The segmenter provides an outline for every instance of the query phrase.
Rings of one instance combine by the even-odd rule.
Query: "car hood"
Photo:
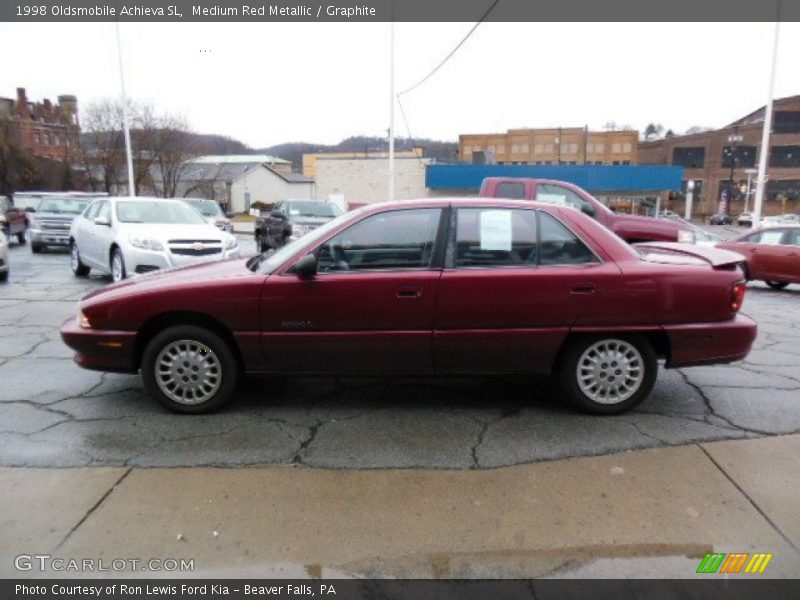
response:
[[[291,217],[291,221],[296,224],[303,225],[321,225],[333,219],[335,217],[320,217],[300,215],[296,215]]]
[[[82,298],[81,303],[90,300],[105,300],[115,297],[133,295],[140,293],[149,292],[161,288],[166,290],[178,287],[185,288],[187,284],[193,284],[200,287],[213,283],[246,277],[250,278],[254,276],[264,277],[264,274],[256,275],[245,266],[249,258],[237,258],[219,261],[204,262],[186,266],[167,269],[162,269],[145,274],[134,276],[121,282],[108,285],[93,291]]]
[[[620,226],[630,226],[637,229],[642,228],[646,228],[651,229],[655,228],[667,231],[692,230],[692,226],[682,221],[675,220],[668,218],[658,218],[635,215],[621,215],[617,214],[617,224]]]
[[[45,219],[50,220],[60,220],[66,222],[70,222],[74,220],[79,214],[58,213],[54,212],[34,212],[32,213],[28,213],[30,217],[37,220],[41,220]]]

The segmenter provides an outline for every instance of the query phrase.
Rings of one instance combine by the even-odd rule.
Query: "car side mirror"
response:
[[[589,204],[582,204],[581,208],[581,212],[593,218],[596,217],[597,212],[595,208]]]
[[[111,224],[110,221],[107,217],[97,217],[93,220],[96,225],[109,226],[109,228]]]
[[[278,210],[274,210],[270,212],[270,216],[274,218],[281,219],[285,218],[282,212]]]
[[[297,276],[302,279],[311,279],[316,275],[318,266],[318,261],[315,254],[311,253],[303,257],[296,262],[294,266],[294,271]]]

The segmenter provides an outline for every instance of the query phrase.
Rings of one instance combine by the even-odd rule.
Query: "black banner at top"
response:
[[[498,22],[719,22],[800,21],[800,0],[424,0],[316,0],[308,2],[301,0],[249,0],[232,2],[201,0],[136,0],[129,2],[121,0],[4,0],[0,4],[0,21],[35,22],[89,22],[94,21],[169,22],[472,22],[483,19]]]

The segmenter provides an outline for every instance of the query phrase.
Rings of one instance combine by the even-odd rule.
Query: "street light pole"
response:
[[[389,175],[389,183],[388,198],[392,202],[395,198],[395,134],[394,130],[395,94],[395,83],[394,79],[395,65],[395,25],[393,19],[390,23],[390,113],[389,142],[389,155],[388,159]]]
[[[728,141],[731,145],[730,148],[730,171],[729,186],[728,211],[730,211],[730,206],[733,201],[733,195],[736,188],[734,180],[734,172],[736,165],[737,155],[736,157],[737,144],[743,140],[743,136],[738,133],[738,126],[734,126],[734,133],[728,136]]]
[[[757,169],[749,168],[745,171],[748,177],[745,198],[744,212],[746,213],[749,212],[749,199],[752,192],[751,186],[752,184],[752,176],[758,172]]]
[[[752,228],[757,228],[760,222],[763,208],[763,201],[766,183],[766,170],[769,151],[770,131],[771,131],[773,111],[773,97],[778,48],[780,25],[780,1],[778,7],[778,18],[775,25],[772,64],[767,102],[765,108],[765,113],[758,173],[752,220]]]
[[[119,26],[118,20],[115,24],[116,30],[118,52],[119,72],[121,89],[123,124],[126,153],[128,182],[128,195],[132,196],[136,196],[131,146],[128,105],[125,88],[122,53],[121,46]]]
[[[695,184],[694,180],[687,180],[687,192],[685,208],[685,213],[684,218],[687,222],[691,220],[692,209],[693,199],[693,195]]]

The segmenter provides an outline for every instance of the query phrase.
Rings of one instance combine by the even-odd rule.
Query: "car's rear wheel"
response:
[[[83,277],[88,275],[91,269],[81,261],[80,254],[76,243],[73,241],[70,245],[70,260],[73,273],[77,276]]]
[[[789,282],[773,281],[765,281],[766,284],[771,288],[776,290],[780,290],[783,289],[789,285]]]
[[[9,271],[7,269],[6,271],[0,272],[0,282],[6,282],[8,279],[9,275]]]
[[[43,246],[36,244],[32,242],[31,245],[31,249],[32,253],[41,253],[43,249]]]
[[[114,248],[111,255],[111,262],[110,266],[112,279],[115,283],[124,280],[126,277],[126,270],[122,251],[118,248]]]
[[[609,415],[622,413],[639,404],[650,392],[655,382],[658,366],[656,357],[651,345],[645,338],[638,336],[593,336],[574,339],[565,350],[559,366],[559,377],[562,388],[571,401],[581,409],[592,414]]]
[[[216,334],[204,328],[191,325],[172,326],[163,331],[149,342],[143,354],[141,369],[144,384],[149,393],[171,411],[186,414],[199,414],[216,410],[228,402],[235,392],[238,376],[238,368],[235,357],[227,343]]]

